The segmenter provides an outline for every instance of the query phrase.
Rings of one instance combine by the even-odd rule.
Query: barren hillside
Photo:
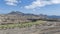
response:
[[[30,14],[26,14],[19,12],[10,12],[12,13],[4,14],[0,14],[0,34],[59,34],[60,32],[60,19],[54,18],[49,18],[45,15],[38,15]]]

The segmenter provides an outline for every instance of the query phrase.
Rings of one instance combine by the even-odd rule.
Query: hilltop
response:
[[[3,23],[1,24],[5,23],[3,24],[8,23],[22,23],[26,22],[30,22],[33,21],[29,19],[39,19],[40,17],[40,16],[32,14],[25,14],[21,12],[17,11],[12,11],[12,12],[5,14],[1,14],[0,17],[0,24]]]
[[[9,24],[14,23],[20,23],[33,22],[39,20],[52,21],[60,21],[60,18],[56,18],[57,16],[50,16],[41,14],[39,15],[31,14],[23,13],[19,11],[12,11],[12,12],[5,14],[0,14],[0,24],[4,24],[9,23]],[[60,16],[58,16],[58,17],[59,17]]]

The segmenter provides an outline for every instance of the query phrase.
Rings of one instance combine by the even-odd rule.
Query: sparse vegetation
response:
[[[12,28],[19,27],[20,28],[25,27],[29,27],[33,25],[40,24],[44,23],[44,21],[35,21],[37,22],[32,22],[20,24],[12,24],[0,25],[0,29]]]
[[[29,32],[32,33],[33,32],[35,34],[36,34],[35,32],[37,32],[37,34],[39,33],[42,31],[44,31],[42,33],[44,34],[45,30],[47,34],[48,33],[50,32],[51,33],[50,29],[51,30],[55,30],[53,31],[54,33],[56,28],[58,30],[58,28],[60,33],[60,27],[57,28],[58,27],[54,28],[54,26],[60,26],[60,22],[57,21],[60,21],[60,19],[54,18],[49,18],[45,15],[38,15],[30,14],[26,14],[19,12],[10,12],[12,13],[0,15],[0,30],[4,32],[1,33],[5,32],[5,29],[7,33],[5,34],[11,34],[9,33],[13,34],[14,32],[14,34],[17,33],[21,34],[22,31],[22,33],[25,32],[24,34],[27,32],[29,34]],[[57,25],[55,24],[53,23],[57,23]],[[48,27],[46,27],[44,26],[48,26]],[[49,26],[53,26],[51,27],[49,27]],[[41,25],[41,26],[40,27],[40,25]],[[21,29],[20,30],[20,28],[21,28]],[[9,32],[8,33],[8,31],[9,31]],[[13,32],[11,32],[11,31],[12,31]],[[15,32],[15,31],[16,31],[17,32]]]

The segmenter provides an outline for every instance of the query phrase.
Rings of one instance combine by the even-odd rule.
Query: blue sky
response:
[[[60,15],[60,0],[0,0],[0,14],[12,12],[10,11],[19,11],[25,13],[31,13],[36,14],[40,14],[53,15]]]

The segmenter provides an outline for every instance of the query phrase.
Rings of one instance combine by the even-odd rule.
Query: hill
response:
[[[5,14],[0,14],[0,24],[5,24],[9,23],[7,24],[18,23],[22,23],[33,22],[39,20],[52,21],[60,21],[60,20],[59,16],[51,16],[40,14],[41,15],[30,14],[26,14],[19,11],[12,11],[12,12]]]
[[[37,19],[41,18],[37,15],[31,14],[25,14],[21,12],[17,11],[12,11],[12,12],[5,14],[1,14],[0,17],[0,24],[3,23],[1,24],[10,23],[22,23],[26,22],[30,22],[33,21],[28,19]]]

